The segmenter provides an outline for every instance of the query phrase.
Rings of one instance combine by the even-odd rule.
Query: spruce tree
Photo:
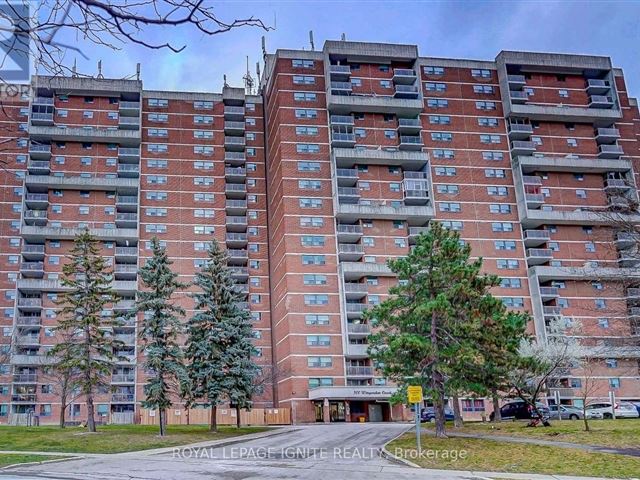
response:
[[[464,366],[476,366],[481,356],[475,337],[481,329],[487,312],[481,314],[478,310],[487,296],[487,290],[500,282],[497,276],[481,274],[482,259],[471,260],[471,247],[462,243],[458,233],[447,230],[434,221],[429,230],[418,237],[414,249],[405,257],[389,261],[389,268],[398,275],[399,284],[390,289],[390,298],[368,311],[366,315],[378,329],[370,338],[370,352],[373,358],[382,364],[384,375],[399,384],[401,392],[409,384],[423,385],[435,404],[436,436],[445,437],[444,406],[447,381],[454,391],[469,390],[468,379],[459,375]]]
[[[144,289],[138,293],[138,299],[136,303],[136,310],[144,315],[139,334],[146,357],[143,365],[148,376],[144,389],[145,399],[141,404],[146,408],[158,409],[159,415],[160,436],[164,436],[166,428],[166,409],[172,406],[172,395],[179,394],[181,383],[185,376],[182,351],[178,343],[178,337],[182,330],[181,318],[185,315],[184,309],[174,303],[174,294],[185,286],[177,280],[178,275],[171,270],[172,263],[156,237],[151,242],[153,255],[140,270],[140,276]]]
[[[213,432],[217,430],[216,414],[218,405],[229,400],[238,408],[249,408],[253,391],[253,381],[259,370],[252,362],[251,354],[254,350],[251,340],[251,324],[249,312],[240,308],[238,304],[244,300],[231,276],[227,261],[227,256],[214,239],[208,251],[208,260],[196,275],[195,284],[200,290],[193,295],[197,313],[189,320],[186,353],[190,385],[191,403],[199,402],[211,407],[210,427]]]
[[[100,244],[86,229],[75,238],[73,248],[69,251],[68,261],[63,267],[61,283],[67,290],[62,292],[57,303],[61,307],[56,328],[61,334],[62,341],[52,348],[50,355],[55,358],[56,368],[75,374],[75,383],[86,400],[88,418],[87,425],[90,432],[96,432],[94,413],[94,395],[99,388],[107,388],[116,358],[115,351],[123,345],[111,335],[112,328],[120,324],[115,318],[102,316],[105,306],[116,301],[117,297],[111,288],[112,276],[105,260],[100,251]]]

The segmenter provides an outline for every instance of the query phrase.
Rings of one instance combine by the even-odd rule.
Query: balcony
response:
[[[422,121],[418,118],[398,118],[398,131],[400,135],[415,135],[420,133],[422,129]]]
[[[527,262],[528,266],[542,265],[547,263],[553,259],[553,251],[550,249],[542,249],[530,248],[526,250],[526,254]]]
[[[230,248],[232,249],[227,249],[228,259],[231,264],[245,264],[248,260],[248,250],[244,249],[236,249]]]
[[[352,358],[368,358],[368,354],[367,352],[368,348],[368,344],[347,344],[346,349],[345,356]]]
[[[246,199],[247,188],[246,184],[233,184],[227,183],[225,186],[225,193],[227,198],[232,199]]]
[[[640,300],[640,288],[627,288],[626,293],[626,297],[627,301],[632,302],[639,302]]]
[[[51,156],[51,144],[39,144],[31,142],[30,143],[28,148],[28,152],[31,159],[38,160],[49,160]]]
[[[631,247],[635,245],[640,244],[640,237],[634,232],[616,232],[615,244],[617,249],[625,249]]]
[[[368,305],[363,303],[345,303],[345,309],[347,318],[361,318],[363,313],[368,309]]]
[[[362,226],[358,225],[352,225],[338,224],[336,230],[338,242],[343,243],[352,243],[357,241],[361,238],[363,234],[363,230]]]
[[[510,89],[519,89],[523,88],[526,84],[526,79],[524,75],[508,75],[507,78],[508,85]]]
[[[239,137],[229,136],[225,135],[224,146],[227,151],[244,151],[246,145],[246,141],[245,137]]]
[[[352,91],[352,85],[350,82],[336,81],[330,81],[331,94],[336,95],[351,95]]]
[[[608,204],[612,209],[619,210],[626,210],[630,208],[630,201],[627,197],[616,195],[608,197]]]
[[[346,283],[347,282],[358,281],[365,277],[371,276],[384,277],[394,277],[396,276],[386,264],[382,263],[360,262],[344,262],[340,264],[340,270]]]
[[[100,190],[107,191],[116,191],[119,193],[137,193],[139,182],[137,178],[115,178],[103,176],[98,177],[84,176],[63,177],[47,175],[33,176],[35,175],[27,175],[25,179],[25,184],[33,190],[38,189]]]
[[[114,334],[114,339],[119,342],[121,342],[128,346],[131,345],[135,345],[136,341],[136,336],[132,334],[116,334],[115,336]]]
[[[226,230],[229,232],[246,232],[247,228],[247,216],[226,216]]]
[[[540,295],[543,302],[545,302],[553,300],[559,298],[559,289],[560,288],[551,286],[545,287],[541,286],[540,289]]]
[[[139,163],[140,157],[140,148],[130,147],[119,147],[118,150],[118,159],[123,162],[130,163]]]
[[[42,307],[42,298],[17,298],[17,305],[20,310],[29,311],[29,310],[34,311],[39,311]]]
[[[138,221],[138,217],[137,213],[116,213],[115,223],[118,228],[136,228]]]
[[[543,309],[543,314],[546,320],[547,319],[552,319],[561,316],[561,308],[556,306],[544,306]]]
[[[336,168],[336,177],[338,186],[345,187],[353,187],[357,184],[358,178],[358,170],[356,169]]]
[[[355,133],[346,133],[332,132],[331,137],[331,143],[332,147],[345,147],[350,148],[356,145]]]
[[[369,324],[359,323],[347,323],[347,333],[352,337],[364,336],[368,336],[371,332],[371,327]]]
[[[619,145],[598,145],[598,158],[605,159],[616,159],[620,157],[620,156],[624,154],[622,147]]]
[[[640,254],[633,249],[623,250],[619,252],[618,265],[622,268],[637,268],[640,264]]]
[[[360,197],[360,192],[358,188],[352,187],[338,187],[338,202],[341,204],[358,204]]]
[[[346,366],[346,375],[349,377],[374,377],[374,368],[369,366]]]
[[[336,148],[332,151],[337,168],[352,168],[357,164],[367,165],[400,166],[404,170],[409,170],[413,171],[422,170],[428,164],[429,158],[427,152],[415,151],[402,151],[395,149],[378,149],[356,148],[351,149],[345,148]]]
[[[532,209],[537,209],[541,207],[545,202],[543,194],[535,193],[525,193],[525,199],[527,206],[527,208]]]
[[[224,121],[224,133],[227,135],[243,135],[245,131],[245,121]]]
[[[583,267],[563,267],[541,266],[531,267],[541,283],[556,280],[577,280],[581,281],[593,279],[600,280],[628,280],[631,278],[640,278],[640,272],[634,269],[630,269],[613,267],[605,267],[597,265],[587,265]]]
[[[232,279],[238,282],[246,282],[249,277],[249,271],[247,267],[235,266],[230,267],[230,271]]]
[[[137,259],[138,253],[138,247],[115,247],[115,259],[125,261],[132,261]]]
[[[526,156],[532,155],[536,150],[536,146],[534,142],[530,141],[525,141],[515,140],[511,142],[511,151],[512,155],[517,156],[523,155]]]
[[[611,89],[611,85],[609,81],[605,80],[597,79],[587,79],[586,90],[589,95],[599,95],[607,93]]]
[[[30,138],[39,141],[44,140],[48,141],[110,143],[135,146],[139,144],[141,139],[140,130],[121,130],[116,128],[94,127],[35,126],[31,125],[29,129]]]
[[[516,91],[510,90],[509,93],[511,102],[515,104],[523,104],[527,102],[529,97],[528,98],[528,94],[524,91]]]
[[[350,95],[351,84],[345,84],[345,90],[335,90],[331,88],[327,97],[327,105],[328,109],[336,114],[349,114],[354,111],[369,113],[393,114],[404,117],[413,117],[420,114],[424,106],[418,87],[408,87],[415,89],[413,92],[403,92],[405,97],[413,97],[411,98],[400,98],[399,96],[369,95]]]
[[[392,80],[397,85],[414,85],[417,80],[417,76],[416,71],[412,69],[394,68]]]
[[[368,291],[368,285],[363,283],[357,283],[345,282],[344,287],[345,297],[350,300],[358,299],[362,299],[367,295]]]
[[[23,278],[43,278],[44,274],[44,263],[36,261],[33,262],[23,261],[20,266],[20,272]]]
[[[226,234],[225,239],[227,247],[234,248],[246,248],[248,240],[247,234],[242,232],[231,232]]]
[[[404,189],[404,201],[405,205],[427,205],[429,202],[429,192],[426,190],[416,190],[414,189],[410,190]]]
[[[329,65],[329,73],[331,78],[342,79],[348,79],[351,74],[351,67],[348,65]]]
[[[48,214],[47,210],[26,210],[24,213],[24,220],[25,224],[30,225],[38,225],[43,226],[47,224],[48,218]]]
[[[135,397],[133,393],[129,394],[117,393],[113,393],[115,394],[112,394],[111,402],[114,403],[133,403],[134,401],[134,397]]]
[[[16,365],[33,366],[44,365],[48,365],[54,362],[54,358],[44,355],[11,355],[11,364]]]
[[[244,183],[246,180],[246,169],[239,167],[225,167],[225,181],[233,183]]]
[[[247,200],[239,199],[227,199],[225,202],[225,211],[227,215],[232,216],[239,216],[246,215],[247,209]]]
[[[114,384],[123,384],[134,383],[135,381],[135,375],[133,374],[113,374],[112,376],[111,383]]]
[[[583,157],[568,156],[562,157],[540,156],[519,156],[516,163],[519,163],[523,173],[527,173],[540,171],[549,172],[595,173],[624,172],[632,170],[631,161],[626,159],[606,159]]]
[[[363,257],[364,253],[364,249],[362,245],[356,244],[338,244],[338,253],[339,261],[358,261]]]
[[[225,151],[225,163],[226,163],[232,166],[243,166],[246,161],[246,156],[245,152],[237,152]]]
[[[31,374],[14,374],[13,377],[13,383],[19,383],[32,384],[37,383],[37,374],[33,373],[29,373]]]
[[[420,87],[412,85],[395,85],[394,98],[405,99],[418,99],[420,95]]]
[[[118,211],[127,212],[137,212],[138,206],[138,197],[134,195],[117,195],[116,200],[116,207]]]
[[[533,133],[533,128],[531,124],[520,124],[508,123],[508,136],[510,140],[521,140],[529,138]]]
[[[54,116],[53,112],[31,112],[30,121],[31,125],[35,125],[50,126],[54,125]]]
[[[14,338],[17,345],[24,346],[40,346],[40,335],[16,335]]]
[[[69,228],[51,227],[29,226],[23,226],[21,230],[22,235],[25,240],[36,243],[44,243],[45,239],[68,240],[74,240],[76,236],[84,232],[85,228]],[[137,229],[111,228],[89,228],[89,233],[98,239],[104,241],[137,241],[138,237],[138,233]]]
[[[423,225],[430,219],[434,217],[434,208],[430,205],[413,205],[409,206],[401,204],[400,205],[388,204],[384,202],[372,202],[368,204],[359,204],[339,203],[337,206],[336,216],[339,221],[346,223],[355,223],[361,219],[384,220],[406,220],[410,225],[415,226]]]
[[[241,106],[236,106],[224,105],[224,119],[232,121],[244,121],[245,112],[245,108]]]
[[[596,128],[594,134],[595,132],[595,137],[598,144],[604,143],[606,144],[614,142],[621,138],[619,130],[616,128]]]
[[[402,135],[400,137],[399,150],[421,151],[424,145],[421,135]]]
[[[52,97],[48,97],[38,96],[33,98],[32,103],[34,105],[50,106],[54,106],[56,100]]]
[[[134,280],[137,278],[138,266],[135,264],[116,264],[113,271],[115,280]]]
[[[48,198],[48,194],[44,193],[26,193],[25,198],[25,207],[30,208],[40,209],[47,208],[49,204]]]
[[[120,101],[118,105],[120,115],[129,116],[135,116],[139,115],[141,104],[137,101]]]
[[[35,403],[36,401],[36,394],[34,393],[32,394],[18,394],[12,395],[11,400],[11,402],[16,403]]]
[[[417,238],[420,234],[428,232],[429,228],[429,227],[424,226],[422,227],[409,227],[408,231],[408,235],[409,243],[411,244],[415,244]]]
[[[42,327],[42,318],[39,316],[18,316],[16,319],[16,327]]]
[[[120,129],[127,129],[136,130],[140,129],[140,120],[138,117],[134,117],[120,116],[118,125]]]
[[[537,230],[529,229],[524,231],[524,237],[523,235],[524,243],[525,247],[536,247],[544,244],[550,240],[550,232],[547,230]]]
[[[333,126],[353,126],[354,124],[354,117],[351,115],[331,115],[330,118],[330,124]]]
[[[43,260],[45,253],[45,245],[43,244],[31,245],[27,244],[23,244],[21,254],[25,260]]]
[[[30,175],[49,175],[51,170],[50,169],[50,162],[45,160],[33,160],[29,159],[27,166],[27,169]]]
[[[140,169],[138,164],[119,164],[117,168],[117,173],[119,177],[126,178],[138,178]]]
[[[118,312],[125,311],[129,311],[134,309],[136,305],[136,304],[135,300],[129,299],[122,299],[118,301],[113,305],[113,310]]]
[[[605,186],[604,184],[605,191],[610,192],[618,192],[618,193],[627,191],[631,189],[632,187],[627,180],[621,179],[615,179],[609,178],[605,180]]]
[[[614,102],[613,98],[609,96],[597,95],[591,95],[589,98],[589,108],[602,109],[612,109],[614,106]]]

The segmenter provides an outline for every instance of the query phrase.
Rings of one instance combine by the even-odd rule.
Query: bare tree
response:
[[[44,384],[51,386],[51,393],[57,396],[60,402],[60,411],[59,424],[60,428],[65,428],[67,408],[81,396],[78,384],[79,377],[78,373],[65,367],[63,364],[55,364],[43,367],[42,371]]]

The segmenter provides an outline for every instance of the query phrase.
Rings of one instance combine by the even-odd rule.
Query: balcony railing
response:
[[[36,383],[37,381],[37,374],[14,374],[13,377],[13,381],[16,383]]]
[[[368,285],[361,283],[345,283],[344,285],[344,289],[346,293],[364,293],[364,294],[368,293]]]
[[[346,372],[347,376],[359,376],[372,377],[374,374],[374,368],[369,366],[346,366]]]
[[[369,305],[357,303],[346,303],[346,312],[349,313],[362,313],[367,310],[368,306]]]
[[[115,250],[115,255],[118,256],[137,256],[138,252],[138,251],[137,247],[116,247]]]
[[[351,323],[347,325],[347,329],[348,333],[361,334],[366,334],[371,332],[371,326],[368,324],[351,324]]]
[[[135,375],[131,374],[114,374],[112,377],[112,383],[133,383],[135,380]]]
[[[40,298],[18,298],[17,303],[18,307],[41,307],[42,305],[42,299]],[[42,269],[42,263],[40,263]]]
[[[351,67],[348,65],[331,65],[330,64],[329,69],[330,74],[350,74],[351,72]]]
[[[337,227],[337,232],[339,233],[352,234],[362,234],[363,232],[362,226],[358,225],[345,225],[339,224]]]
[[[332,125],[354,125],[354,117],[350,115],[331,115],[330,117],[330,121]]]
[[[117,393],[112,395],[112,402],[133,402],[134,400],[134,394],[125,394]]]

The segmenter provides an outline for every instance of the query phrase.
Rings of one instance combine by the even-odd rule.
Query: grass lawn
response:
[[[458,470],[470,470],[491,472],[526,473],[572,475],[625,478],[636,477],[640,471],[640,458],[619,455],[584,452],[579,450],[562,448],[512,444],[498,441],[460,438],[437,439],[428,435],[422,435],[422,457],[418,459],[414,432],[406,434],[387,445],[387,449],[392,453],[427,468]]]
[[[554,441],[560,441],[601,446],[625,448],[640,448],[640,419],[621,419],[617,420],[589,420],[590,432],[584,432],[584,424],[582,420],[573,421],[567,420],[562,421],[551,420],[552,427],[526,427],[526,422],[514,421],[502,422],[496,425],[489,423],[468,423],[460,431],[464,432],[494,435],[523,436]]]
[[[0,468],[10,465],[14,464],[32,462],[50,460],[50,459],[59,458],[54,456],[35,455],[25,454],[0,454]]]
[[[63,430],[53,426],[29,427],[18,427],[0,426],[0,450],[58,452],[81,453],[117,453],[180,445],[211,440],[217,440],[247,434],[266,431],[268,427],[243,427],[239,429],[232,426],[221,426],[218,433],[210,433],[207,425],[168,425],[166,438],[158,437],[158,426],[134,425],[110,425],[99,426],[96,434],[87,433],[86,429],[79,427],[68,427]]]

